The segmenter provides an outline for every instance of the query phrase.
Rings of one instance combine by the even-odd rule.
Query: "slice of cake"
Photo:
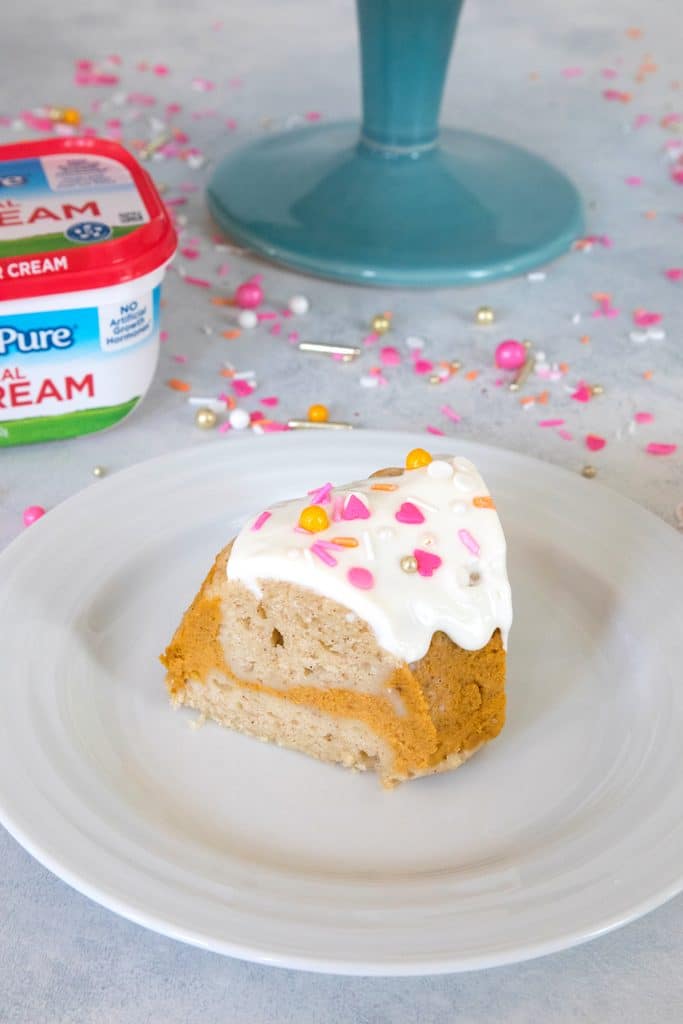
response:
[[[417,448],[407,456],[406,469],[385,469],[368,480],[339,487],[325,482],[302,499],[284,502],[257,513],[219,555],[161,659],[167,669],[167,685],[174,704],[189,706],[227,727],[351,768],[376,770],[385,785],[456,767],[503,728],[505,711],[505,648],[512,617],[504,535],[491,496],[474,466],[466,458],[437,457]]]

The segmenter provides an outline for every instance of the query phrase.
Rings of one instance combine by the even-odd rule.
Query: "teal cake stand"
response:
[[[565,175],[539,157],[515,145],[485,135],[451,129],[438,132],[438,118],[445,77],[462,0],[357,0],[363,87],[363,122],[308,126],[262,139],[227,156],[218,166],[207,190],[210,210],[220,228],[235,241],[272,260],[324,277],[369,284],[414,287],[466,285],[524,272],[564,253],[583,229],[580,196]]]

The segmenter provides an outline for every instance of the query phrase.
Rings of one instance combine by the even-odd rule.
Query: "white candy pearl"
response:
[[[445,479],[451,477],[453,474],[453,467],[447,461],[435,459],[427,466],[427,473],[429,477],[440,479],[438,478]]]
[[[250,423],[250,417],[247,411],[240,408],[236,408],[230,412],[229,421],[231,427],[236,430],[242,430],[247,428]]]
[[[238,320],[239,326],[245,329],[251,329],[257,326],[258,320],[257,314],[252,310],[242,310],[238,316]]]
[[[304,315],[309,311],[310,303],[307,297],[303,295],[295,295],[290,298],[288,304],[289,310],[296,315]]]

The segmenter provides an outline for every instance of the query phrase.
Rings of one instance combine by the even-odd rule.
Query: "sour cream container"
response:
[[[160,289],[166,268],[178,244],[170,218],[149,175],[121,145],[99,139],[58,138],[0,146],[0,447],[69,437],[110,428],[129,414],[147,392],[158,361]]]

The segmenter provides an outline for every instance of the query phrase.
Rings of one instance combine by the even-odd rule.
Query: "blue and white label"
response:
[[[87,244],[106,240],[112,236],[112,229],[106,224],[102,222],[85,221],[74,224],[65,231],[65,236],[71,241]]]

